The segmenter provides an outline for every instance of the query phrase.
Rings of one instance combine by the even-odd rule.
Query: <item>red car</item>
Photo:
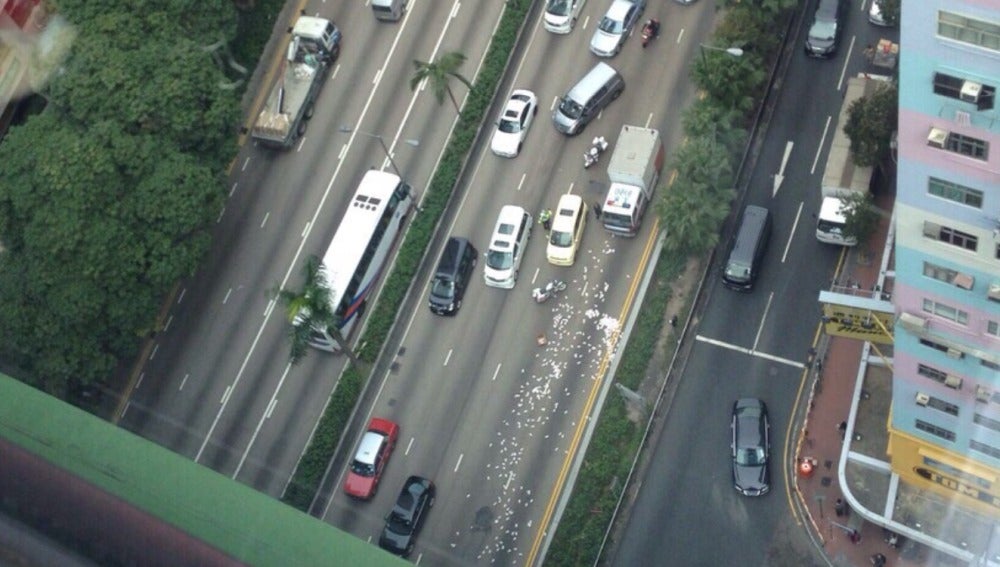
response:
[[[399,426],[394,422],[380,418],[372,418],[366,432],[362,437],[348,472],[344,488],[347,494],[355,498],[367,500],[375,494],[380,479],[398,438]]]

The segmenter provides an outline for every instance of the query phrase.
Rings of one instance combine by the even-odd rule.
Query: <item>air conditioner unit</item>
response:
[[[915,397],[916,403],[921,406],[926,406],[930,400],[930,396],[927,394],[918,392]]]
[[[947,352],[947,356],[953,359],[960,359],[964,356],[963,352],[957,349],[952,348],[948,348]]]
[[[962,101],[973,103],[977,102],[982,90],[982,84],[971,81],[964,81],[960,93],[960,97]]]
[[[948,387],[958,390],[961,389],[962,383],[962,378],[956,376],[948,375],[945,379],[944,384]]]
[[[995,282],[990,284],[988,291],[987,298],[996,301],[1000,301],[1000,282]]]
[[[989,402],[992,395],[992,392],[987,388],[981,385],[978,385],[976,391],[976,398],[978,402]]]
[[[945,147],[949,135],[949,131],[944,130],[936,127],[932,127],[927,138],[928,145],[941,149]]]
[[[906,329],[916,332],[926,331],[928,326],[928,320],[924,318],[908,313],[902,312],[899,317],[899,323]]]

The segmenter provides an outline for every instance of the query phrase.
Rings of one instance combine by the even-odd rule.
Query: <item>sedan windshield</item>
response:
[[[564,247],[569,247],[572,242],[572,234],[569,232],[563,232],[553,231],[550,238],[550,242],[553,246]]]
[[[411,533],[411,524],[408,518],[398,513],[394,512],[388,517],[386,527],[393,532],[400,535],[407,535]]]
[[[763,448],[759,447],[741,448],[737,453],[736,460],[737,464],[745,466],[755,466],[765,464],[765,452]]]
[[[445,299],[450,299],[454,297],[455,293],[455,282],[453,281],[442,278],[436,278],[433,282],[431,293],[434,297]]]
[[[621,21],[615,20],[611,18],[604,17],[599,25],[599,29],[607,33],[619,35],[624,32],[624,23]]]
[[[568,16],[570,8],[570,0],[549,0],[546,9],[548,14],[560,16]]]
[[[356,474],[367,477],[374,476],[375,470],[374,465],[367,464],[357,460],[354,460],[351,465],[351,471]]]
[[[830,40],[834,38],[836,31],[836,21],[831,21],[817,20],[810,29],[809,36],[811,39],[824,40]]]
[[[508,251],[501,251],[490,249],[487,255],[486,263],[491,269],[502,270],[510,269],[513,265],[513,254]]]

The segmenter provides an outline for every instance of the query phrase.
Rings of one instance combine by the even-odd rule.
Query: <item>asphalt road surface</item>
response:
[[[772,566],[821,564],[793,513],[790,490],[791,416],[800,397],[807,352],[815,339],[819,317],[818,292],[832,282],[841,249],[817,242],[813,214],[819,210],[821,177],[847,78],[867,67],[860,49],[882,37],[898,37],[898,31],[870,27],[860,6],[852,6],[840,51],[833,60],[809,60],[801,50],[810,17],[795,34],[792,55],[758,161],[747,186],[746,203],[768,207],[774,216],[774,229],[760,279],[751,294],[739,294],[723,288],[717,273],[725,254],[719,254],[710,274],[704,306],[690,332],[696,341],[687,359],[621,539],[611,564],[624,566],[644,564],[651,558],[671,556],[671,565],[750,565]],[[771,493],[757,499],[740,496],[733,487],[730,459],[730,419],[732,402],[741,397],[759,397],[768,404],[771,420]],[[775,193],[774,175],[780,171],[788,151],[783,180]]]
[[[411,92],[412,59],[429,60],[455,49],[469,58],[460,72],[473,78],[501,13],[502,3],[483,0],[458,4],[412,0],[405,20],[397,23],[378,23],[365,3],[310,3],[305,13],[331,18],[344,32],[341,54],[331,71],[303,141],[285,153],[245,145],[233,165],[230,196],[222,215],[209,258],[195,276],[183,283],[164,330],[160,332],[121,421],[124,427],[209,467],[274,496],[281,496],[341,371],[344,360],[315,350],[297,367],[288,367],[287,322],[280,308],[272,309],[266,292],[280,285],[297,286],[302,263],[309,254],[322,254],[330,242],[347,204],[365,170],[389,167],[379,141],[360,132],[383,136],[406,180],[422,195],[456,118],[448,103],[439,106],[429,91]],[[407,139],[419,140],[419,148],[404,143]]]
[[[633,239],[612,238],[591,214],[575,266],[560,269],[545,262],[545,232],[536,226],[515,289],[507,291],[484,286],[481,261],[458,316],[449,319],[432,315],[426,307],[427,289],[423,282],[412,313],[400,321],[406,331],[393,353],[393,369],[375,379],[372,408],[358,417],[356,431],[372,415],[396,420],[403,430],[376,497],[362,504],[339,491],[356,436],[333,464],[338,476],[324,517],[337,526],[374,541],[405,477],[417,473],[438,483],[437,501],[417,542],[414,560],[428,565],[531,564],[542,556],[544,540],[573,457],[581,450],[580,437],[606,377],[608,362],[633,301],[654,240],[655,215],[647,217],[642,234]],[[554,206],[562,193],[582,194],[588,205],[605,197],[607,155],[598,166],[583,170],[583,155],[594,136],[603,135],[613,144],[623,123],[661,128],[669,154],[679,145],[679,111],[694,98],[686,71],[715,15],[710,1],[686,8],[671,2],[651,4],[644,17],[657,16],[663,23],[661,37],[644,50],[633,36],[609,63],[623,74],[628,87],[580,136],[568,139],[555,131],[548,116],[556,100],[598,61],[587,49],[594,27],[608,3],[589,1],[575,29],[569,36],[555,36],[542,29],[540,16],[532,21],[506,89],[529,88],[537,94],[542,108],[517,159],[495,157],[484,146],[473,160],[471,177],[457,198],[457,213],[430,256],[434,262],[446,235],[465,236],[484,253],[500,207],[515,203],[534,213]],[[540,306],[531,300],[531,288],[556,276],[569,282],[568,291]],[[535,342],[538,334],[545,333],[549,345],[541,349]]]

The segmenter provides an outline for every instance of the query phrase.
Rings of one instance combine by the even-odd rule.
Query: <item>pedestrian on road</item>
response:
[[[849,538],[852,543],[856,545],[860,543],[862,538],[860,533],[857,529],[853,529],[850,533]]]
[[[672,328],[676,328],[677,323],[678,319],[677,315],[673,315],[670,320],[669,323]]]
[[[841,517],[847,514],[846,510],[846,506],[842,498],[838,498],[835,502],[835,513],[837,517]]]
[[[593,209],[595,216],[598,221],[601,219],[602,213],[602,208],[599,202],[595,202],[593,205]]]
[[[845,438],[847,427],[847,421],[843,421],[839,423],[838,428],[837,428],[839,433],[842,440]]]

